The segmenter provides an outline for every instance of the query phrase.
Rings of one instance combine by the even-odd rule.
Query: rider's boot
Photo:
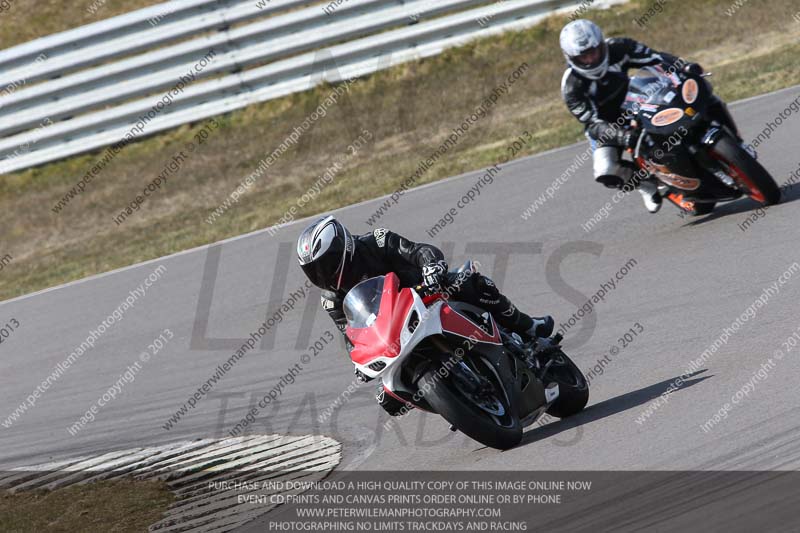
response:
[[[525,335],[530,338],[547,338],[551,336],[553,332],[555,323],[552,316],[547,315],[542,317],[531,317],[533,321],[533,325],[525,332]]]
[[[660,209],[662,205],[662,198],[655,180],[651,178],[652,179],[643,180],[639,185],[638,189],[642,196],[646,209],[651,213],[657,213]]]
[[[524,344],[529,344],[537,338],[547,338],[551,336],[553,332],[555,324],[553,317],[548,315],[541,317],[530,317],[520,313],[522,319],[513,326],[507,326],[512,332],[518,335]],[[525,328],[521,323],[531,324]]]
[[[662,203],[662,198],[658,190],[658,181],[650,175],[641,171],[633,162],[626,160],[620,161],[619,172],[624,185],[619,188],[627,193],[632,191],[635,187],[642,195],[645,206],[650,213],[655,213],[660,210]]]

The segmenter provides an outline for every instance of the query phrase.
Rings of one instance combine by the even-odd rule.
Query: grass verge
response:
[[[88,532],[139,533],[147,530],[148,526],[158,521],[175,498],[163,482],[139,481],[120,481],[116,482],[103,482],[74,486],[53,491],[36,491],[13,494],[3,493],[0,497],[0,523],[4,532],[13,533],[36,533],[43,531],[58,533]]]
[[[66,2],[62,0],[5,0],[0,3],[5,9],[0,10],[0,49],[4,49],[44,36],[63,31],[153,5],[163,0],[81,0]]]
[[[558,46],[558,34],[567,17],[553,17],[533,28],[475,42],[430,59],[402,65],[360,80],[306,133],[220,217],[208,224],[207,218],[334,89],[330,86],[250,107],[219,118],[218,125],[194,152],[179,155],[208,124],[186,126],[127,147],[87,188],[58,214],[50,209],[95,163],[99,155],[86,155],[6,176],[0,183],[0,225],[3,229],[0,258],[12,257],[0,262],[0,300],[272,225],[294,208],[296,218],[390,193],[403,183],[500,82],[523,63],[529,65],[524,74],[487,114],[434,165],[415,180],[417,185],[490,165],[504,158],[506,145],[527,130],[533,138],[517,156],[524,156],[583,139],[581,129],[562,104],[559,87],[564,65]],[[664,50],[698,61],[714,72],[713,80],[719,94],[729,101],[797,84],[796,58],[800,52],[800,25],[791,15],[798,10],[795,0],[750,0],[729,18],[730,0],[670,0],[644,29],[633,22],[651,8],[651,1],[636,0],[609,10],[588,12],[612,36],[628,35]],[[366,128],[373,139],[343,166],[313,200],[297,208],[298,199],[317,183],[335,157],[346,154],[350,143]],[[177,156],[182,160],[177,171],[169,176],[166,183],[119,226],[113,221]],[[528,192],[532,198],[543,192],[533,187]],[[367,232],[366,221],[352,229]],[[280,235],[289,242],[294,235]]]

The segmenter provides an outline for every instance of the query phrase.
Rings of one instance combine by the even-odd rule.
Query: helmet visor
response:
[[[342,273],[343,261],[346,252],[344,247],[337,247],[338,249],[330,251],[312,262],[305,264],[301,264],[301,268],[311,283],[320,288],[328,290],[335,291],[339,289],[339,281]]]
[[[578,55],[569,57],[572,62],[579,67],[587,69],[592,69],[598,67],[603,62],[605,53],[605,44],[600,44],[600,45],[590,48]]]

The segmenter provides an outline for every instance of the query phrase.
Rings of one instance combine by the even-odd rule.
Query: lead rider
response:
[[[500,292],[491,279],[476,272],[458,278],[458,285],[448,286],[448,265],[441,250],[429,244],[415,243],[397,234],[382,228],[360,236],[353,236],[335,217],[327,216],[310,225],[298,238],[297,250],[300,266],[310,282],[322,289],[322,306],[345,337],[348,352],[353,348],[345,334],[346,320],[342,305],[346,294],[361,281],[393,272],[399,277],[401,287],[415,287],[421,285],[438,292],[446,290],[452,299],[474,305],[490,312],[498,324],[516,333],[526,342],[538,337],[548,337],[553,333],[554,321],[550,316],[535,318],[522,313]],[[385,394],[381,386],[376,400],[392,417],[406,412],[402,403]],[[366,376],[356,370],[358,380],[369,381]]]

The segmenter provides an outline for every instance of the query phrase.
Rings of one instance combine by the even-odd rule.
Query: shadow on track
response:
[[[535,427],[525,433],[521,442],[518,447],[534,443],[552,437],[561,433],[646,404],[658,398],[669,390],[678,377],[679,376],[618,396],[590,406],[580,413],[572,417],[559,421],[554,422],[542,427]],[[708,370],[704,369],[687,375],[680,387],[675,387],[671,395],[698,384],[712,377],[711,375],[692,379]]]
[[[709,215],[698,217],[683,225],[686,227],[691,227],[699,225],[732,215],[753,211],[759,208],[760,204],[747,197],[743,197],[738,200],[719,205]],[[800,186],[796,184],[786,187],[781,187],[782,195],[780,203],[775,207],[797,201],[800,197]]]

